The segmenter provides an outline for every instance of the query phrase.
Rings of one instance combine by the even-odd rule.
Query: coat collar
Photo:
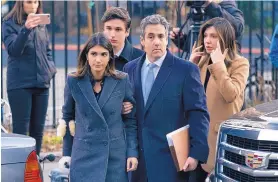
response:
[[[206,64],[208,64],[210,58],[207,54],[206,56],[202,56],[200,59],[199,63],[197,64],[200,69],[202,69],[202,67]]]
[[[79,79],[78,80],[78,85],[82,92],[85,97],[90,104],[91,106],[100,117],[101,118],[105,121],[104,117],[102,113],[98,103],[94,95],[92,86],[90,80],[89,76],[87,73],[83,78]]]
[[[166,81],[172,70],[172,66],[174,63],[174,57],[167,49],[167,54],[164,60],[156,78],[153,85],[148,98],[145,108],[145,113],[149,108],[152,103],[164,85]]]
[[[135,63],[137,64],[135,68],[135,79],[134,77],[135,83],[134,82],[135,87],[135,91],[136,103],[138,109],[137,110],[138,116],[142,116],[144,113],[144,101],[142,89],[141,71],[141,69],[146,58],[146,53],[144,53],[141,58],[137,58],[140,59]]]
[[[139,98],[137,101],[138,105],[140,109],[136,110],[139,111],[141,110],[145,112],[143,114],[145,115],[151,104],[164,85],[166,81],[172,70],[172,66],[174,63],[174,57],[167,49],[167,54],[164,60],[156,78],[150,93],[149,97],[147,101],[146,106],[144,106],[144,102],[142,90],[141,71],[142,66],[146,58],[146,53],[140,58],[135,69],[135,87],[137,98]]]
[[[123,50],[120,55],[122,57],[127,61],[125,62],[128,62],[132,60],[133,48],[133,47],[127,39],[125,41],[125,45]]]
[[[119,80],[111,76],[107,76],[105,80],[105,82],[103,86],[103,90],[102,90],[98,103],[101,110],[103,107],[110,97],[110,96],[115,88]]]
[[[100,96],[99,101],[97,101],[94,95],[93,89],[91,84],[89,74],[86,74],[82,79],[78,79],[78,85],[82,92],[85,97],[90,104],[91,106],[100,117],[101,118],[105,121],[105,119],[103,115],[101,110],[109,98],[115,87],[118,82],[118,80],[110,76],[105,77],[105,81],[102,92]]]
[[[202,84],[204,85],[205,80],[206,76],[207,69],[209,62],[209,57],[207,56],[203,56],[202,58],[201,56],[200,62],[199,60],[198,66],[200,70],[200,75]]]

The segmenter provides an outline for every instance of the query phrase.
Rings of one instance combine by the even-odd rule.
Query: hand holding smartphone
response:
[[[50,14],[35,14],[31,13],[33,14],[29,14],[25,23],[25,27],[28,29],[31,29],[39,25],[43,25],[50,24]]]
[[[31,14],[28,16],[34,17],[38,17],[38,23],[39,25],[43,25],[50,24],[50,14]]]

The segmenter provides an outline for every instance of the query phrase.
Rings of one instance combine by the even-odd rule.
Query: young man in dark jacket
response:
[[[123,68],[126,63],[141,56],[143,53],[143,51],[132,46],[127,39],[129,35],[130,31],[131,19],[127,10],[124,9],[119,7],[113,7],[109,9],[105,12],[105,13],[101,19],[104,25],[104,32],[108,37],[112,44],[114,53],[116,55],[115,64],[116,69],[122,71]]]

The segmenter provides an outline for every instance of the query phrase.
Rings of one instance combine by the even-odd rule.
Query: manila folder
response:
[[[173,160],[177,169],[177,171],[182,171],[184,165],[186,161],[189,154],[190,141],[189,138],[189,125],[187,125],[183,127],[176,130],[172,132],[167,134],[166,136],[171,153]]]

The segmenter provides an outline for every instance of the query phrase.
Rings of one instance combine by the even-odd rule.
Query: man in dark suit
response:
[[[112,43],[114,54],[117,56],[115,60],[115,65],[116,69],[122,71],[123,68],[126,63],[135,59],[143,55],[143,51],[132,46],[127,39],[129,35],[130,31],[131,19],[127,10],[124,9],[119,7],[112,7],[107,10],[101,19],[104,25],[104,32],[108,37],[111,43]]]
[[[133,172],[131,178],[131,182],[183,182],[188,181],[188,172],[194,170],[199,163],[205,163],[208,156],[208,148],[207,139],[209,120],[209,116],[206,104],[206,98],[202,84],[200,80],[200,74],[197,66],[188,61],[185,61],[173,55],[167,50],[168,38],[169,24],[165,18],[160,15],[152,15],[143,19],[141,23],[141,43],[143,46],[146,54],[141,57],[126,64],[123,70],[128,73],[133,87],[137,111],[136,115],[138,123],[139,157],[139,163],[137,171]],[[190,152],[182,172],[177,172],[167,143],[166,134],[184,126],[190,124]]]

